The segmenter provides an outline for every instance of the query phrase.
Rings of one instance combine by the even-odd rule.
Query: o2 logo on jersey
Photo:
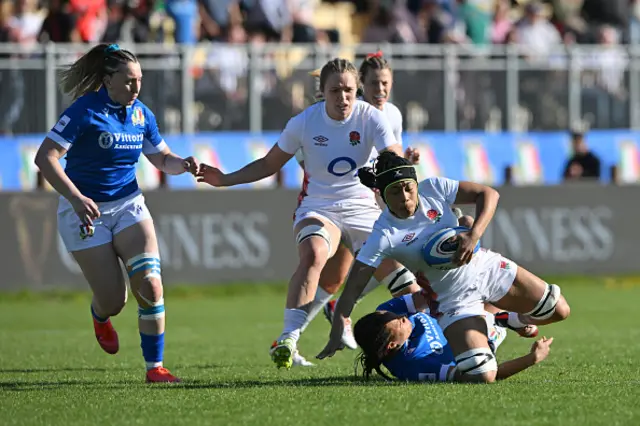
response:
[[[112,134],[107,132],[103,132],[99,135],[98,139],[98,143],[100,147],[104,149],[108,149],[112,147],[114,142],[114,138]]]
[[[328,166],[327,171],[331,174],[335,176],[340,177],[344,176],[354,171],[357,167],[356,161],[349,157],[338,157],[331,161]]]

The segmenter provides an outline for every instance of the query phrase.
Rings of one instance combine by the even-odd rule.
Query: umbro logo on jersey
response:
[[[315,137],[312,139],[316,141],[315,145],[318,146],[327,146],[327,144],[328,138],[325,137],[321,135]]]
[[[402,242],[408,242],[412,240],[415,236],[415,233],[411,233],[407,234],[403,237]]]

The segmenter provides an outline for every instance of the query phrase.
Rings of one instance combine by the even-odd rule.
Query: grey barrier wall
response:
[[[146,194],[147,203],[153,215],[158,234],[165,284],[212,284],[253,281],[268,282],[288,280],[296,267],[297,259],[291,226],[297,195],[296,191],[284,190],[242,191],[200,191],[150,192]],[[640,232],[637,222],[640,187],[621,187],[590,185],[549,187],[500,187],[500,206],[491,225],[482,239],[482,245],[500,252],[537,274],[630,274],[640,272],[637,250]],[[57,233],[56,222],[57,196],[49,193],[0,193],[1,289],[22,289],[37,290],[87,287],[77,265],[65,249]]]

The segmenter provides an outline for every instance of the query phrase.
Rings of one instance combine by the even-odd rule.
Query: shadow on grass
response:
[[[147,384],[142,380],[115,381],[85,380],[48,381],[28,382],[0,382],[0,391],[19,392],[55,391],[83,387],[90,387],[97,391],[112,389],[130,389],[138,392],[142,389],[148,389],[156,391],[169,391],[211,389],[246,389],[298,387],[303,388],[332,387],[340,387],[425,386],[423,383],[388,382],[381,379],[374,379],[367,381],[352,377],[336,376],[332,377],[296,379],[285,379],[225,380],[221,381],[209,380],[186,380],[181,383],[173,384]],[[626,381],[598,381],[570,379],[566,380],[552,380],[528,381],[514,384],[520,386],[524,385],[532,387],[539,386],[547,386],[553,383],[564,386],[595,384],[602,386],[637,386],[640,382],[636,380]],[[443,386],[476,386],[468,384],[435,384]]]
[[[65,381],[50,381],[28,382],[0,382],[0,391],[28,392],[33,391],[57,391],[65,388],[82,387],[93,387],[98,390],[105,389],[120,389],[134,385],[136,383],[121,381],[107,381],[79,380],[67,380]]]
[[[226,389],[260,388],[271,387],[324,387],[347,386],[358,386],[403,385],[399,382],[390,383],[379,380],[372,380],[367,382],[351,377],[337,377],[297,379],[239,380],[235,381],[229,380],[220,381],[186,380],[177,384],[157,384],[149,385],[140,380],[120,381],[86,380],[42,381],[33,382],[23,381],[14,381],[0,382],[0,390],[20,392],[58,390],[67,388],[92,386],[97,390],[108,389],[137,388],[144,387],[156,390]]]
[[[14,369],[4,369],[0,368],[0,374],[5,373],[45,373],[68,372],[107,372],[114,371],[139,370],[139,368],[129,367],[130,368],[120,367],[67,367],[57,368],[50,367],[46,368],[36,368]]]

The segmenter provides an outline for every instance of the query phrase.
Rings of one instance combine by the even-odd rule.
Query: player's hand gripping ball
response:
[[[422,257],[426,264],[435,269],[442,270],[450,270],[461,266],[453,261],[458,248],[459,243],[458,234],[469,232],[471,230],[465,227],[459,226],[452,228],[445,228],[433,234],[424,245],[422,248]],[[473,251],[474,255],[480,248],[480,242],[478,241],[475,246]]]

